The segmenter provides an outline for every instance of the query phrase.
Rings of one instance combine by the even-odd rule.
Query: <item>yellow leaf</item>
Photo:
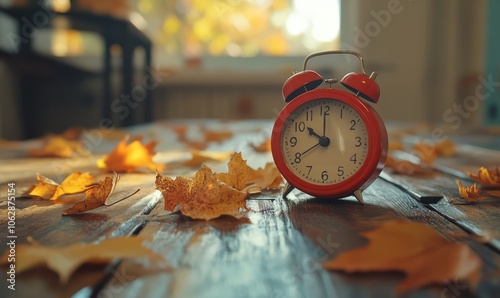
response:
[[[478,171],[477,175],[467,172],[467,174],[470,178],[484,186],[488,187],[492,187],[496,188],[500,187],[500,172],[498,167],[495,169],[488,169],[484,167],[481,167]]]
[[[423,175],[432,173],[432,169],[425,168],[419,165],[407,160],[397,160],[393,158],[390,154],[387,158],[385,165],[386,168],[391,169],[395,173],[408,176]]]
[[[50,247],[39,245],[19,244],[16,248],[16,273],[22,273],[38,266],[43,265],[57,273],[61,284],[66,284],[74,272],[82,265],[86,263],[97,263],[106,264],[117,258],[142,258],[167,264],[164,258],[142,245],[143,239],[136,237],[120,237],[118,238],[109,238],[97,244],[75,244],[64,247]],[[7,250],[0,260],[0,264],[7,264],[9,251]]]
[[[37,180],[40,182],[29,190],[28,195],[34,197],[38,197],[49,200],[54,200],[58,199],[62,195],[79,193],[83,192],[88,189],[90,185],[94,182],[94,177],[87,172],[83,173],[78,172],[74,172],[69,175],[59,184],[50,179],[43,176],[37,174]]]
[[[468,282],[472,287],[476,287],[480,277],[481,264],[481,258],[474,253],[466,244],[462,243],[449,242],[431,228],[423,224],[403,221],[390,221],[373,230],[362,233],[370,241],[367,246],[346,251],[335,258],[324,263],[324,268],[331,270],[340,270],[348,272],[372,272],[401,271],[405,273],[405,278],[396,289],[398,294],[431,284],[441,284],[450,280],[458,280]]]
[[[204,138],[205,142],[221,142],[232,137],[233,133],[230,131],[218,131],[220,130],[213,131],[215,130],[201,129],[204,134]]]
[[[99,168],[112,172],[124,173],[129,172],[133,172],[141,168],[147,168],[154,171],[157,170],[159,171],[163,169],[164,165],[153,163],[154,149],[156,142],[154,141],[144,145],[138,140],[133,141],[127,145],[128,137],[125,137],[117,146],[114,150],[102,159],[98,160],[97,164]]]
[[[208,152],[204,151],[204,152],[196,150],[191,150],[192,155],[191,159],[184,162],[183,165],[194,168],[198,167],[207,162],[221,162],[225,160],[230,157],[231,153],[229,152]]]
[[[71,141],[64,138],[60,136],[52,136],[46,140],[41,148],[33,149],[27,152],[28,156],[33,157],[55,157],[68,158],[72,156],[76,152],[84,152],[84,150],[80,143],[76,141]]]
[[[436,146],[423,142],[419,142],[415,144],[414,144],[413,148],[415,151],[416,155],[420,158],[421,162],[426,163],[424,164],[432,165],[437,156]]]

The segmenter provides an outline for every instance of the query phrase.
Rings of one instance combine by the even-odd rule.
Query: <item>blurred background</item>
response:
[[[304,56],[317,51],[341,49],[361,52],[367,72],[376,71],[382,97],[375,107],[386,121],[428,122],[459,129],[463,126],[483,126],[500,125],[500,98],[499,87],[500,43],[497,32],[500,27],[500,2],[491,0],[465,1],[397,0],[78,0],[0,0],[0,138],[22,139],[60,132],[70,127],[119,127],[163,119],[186,118],[251,119],[273,119],[284,105],[280,88],[293,71],[302,71]],[[325,78],[342,78],[347,72],[360,72],[360,63],[352,56],[327,56],[313,59],[306,67],[316,70]]]

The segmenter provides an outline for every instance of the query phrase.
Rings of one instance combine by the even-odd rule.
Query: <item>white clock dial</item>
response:
[[[300,106],[286,119],[281,136],[281,147],[285,162],[290,170],[298,177],[307,182],[318,185],[327,185],[339,183],[353,176],[360,168],[366,160],[368,149],[368,134],[366,126],[361,117],[352,107],[342,101],[329,98],[311,100]]]

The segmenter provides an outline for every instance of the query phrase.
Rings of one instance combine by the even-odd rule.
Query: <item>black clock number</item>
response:
[[[329,113],[330,109],[330,106],[321,106],[320,109],[320,115],[323,116],[330,115]]]
[[[355,120],[351,120],[350,124],[351,123],[350,131],[351,130],[355,130],[356,121]]]
[[[361,142],[361,137],[358,136],[354,139],[356,140],[355,147],[360,147],[362,143]]]
[[[313,119],[313,110],[310,110],[306,111],[306,121],[312,121]]]
[[[327,171],[323,171],[321,175],[321,178],[323,181],[328,180],[329,176],[328,178],[328,173]]]
[[[309,175],[312,169],[312,166],[306,166],[308,169],[307,175]]]
[[[295,132],[303,132],[305,130],[306,126],[304,122],[295,122]]]
[[[352,155],[350,159],[350,161],[351,161],[355,164],[357,162],[356,153]]]
[[[344,174],[344,168],[343,166],[339,166],[337,171],[337,175],[339,176],[343,176]]]
[[[292,137],[291,139],[290,137],[290,141],[291,147],[295,147],[297,144],[297,139],[296,137]]]
[[[294,162],[296,163],[300,163],[301,161],[301,153],[297,152],[296,154],[295,152],[295,157]]]

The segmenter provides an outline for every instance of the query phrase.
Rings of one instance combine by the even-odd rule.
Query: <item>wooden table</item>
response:
[[[394,219],[416,221],[432,227],[448,239],[465,242],[482,258],[484,264],[481,281],[475,294],[457,280],[423,288],[404,294],[405,297],[500,297],[500,200],[491,198],[471,205],[451,205],[448,200],[459,195],[454,181],[460,178],[438,171],[432,180],[390,175],[385,176],[390,182],[380,178],[364,192],[365,205],[361,205],[352,197],[339,200],[318,200],[296,191],[285,201],[278,192],[270,192],[247,199],[248,216],[238,219],[223,217],[211,221],[193,220],[176,213],[165,212],[162,195],[155,188],[155,173],[140,173],[122,174],[120,183],[131,189],[141,189],[135,196],[111,206],[97,209],[75,216],[61,216],[62,211],[68,207],[68,203],[55,203],[27,198],[16,198],[16,226],[17,244],[23,243],[28,235],[44,245],[66,245],[74,243],[99,241],[105,238],[137,234],[152,240],[148,243],[153,250],[165,257],[174,269],[169,272],[149,272],[132,261],[124,261],[118,266],[83,266],[72,277],[67,285],[60,285],[56,274],[45,268],[38,268],[17,276],[16,292],[8,290],[5,275],[0,280],[0,297],[312,297],[389,297],[403,277],[401,273],[377,273],[351,274],[325,271],[320,263],[367,242],[359,233]],[[39,173],[58,181],[72,171],[88,171],[99,176],[105,176],[95,167],[95,160],[112,149],[118,141],[99,137],[95,130],[82,136],[93,156],[64,159],[24,157],[27,149],[37,146],[37,139],[1,149],[0,186],[0,252],[6,249],[6,196],[8,183],[15,183],[16,193],[21,194],[36,182],[34,174]],[[209,143],[208,151],[240,151],[250,166],[257,168],[272,160],[270,153],[255,153],[248,144],[261,142],[270,136],[271,121],[241,121],[227,122],[198,120],[193,121],[161,122],[129,128],[129,133],[161,141],[157,148],[156,162],[170,163],[190,157],[186,145],[178,142],[173,127],[188,125],[188,135],[195,139],[200,136],[200,127],[205,126],[215,130],[231,130],[235,134],[228,141]],[[499,163],[498,140],[489,132],[483,137],[474,131],[473,137],[450,135],[451,139],[470,144],[458,147],[457,156],[436,161],[443,169],[458,168],[477,168],[487,161],[490,166]],[[431,204],[419,202],[407,188],[432,185],[443,198]],[[171,168],[164,175],[190,175],[195,170],[183,168]],[[465,235],[493,233],[486,243],[478,243]],[[217,172],[226,170],[225,162],[212,165]],[[470,142],[491,148],[478,150]]]

